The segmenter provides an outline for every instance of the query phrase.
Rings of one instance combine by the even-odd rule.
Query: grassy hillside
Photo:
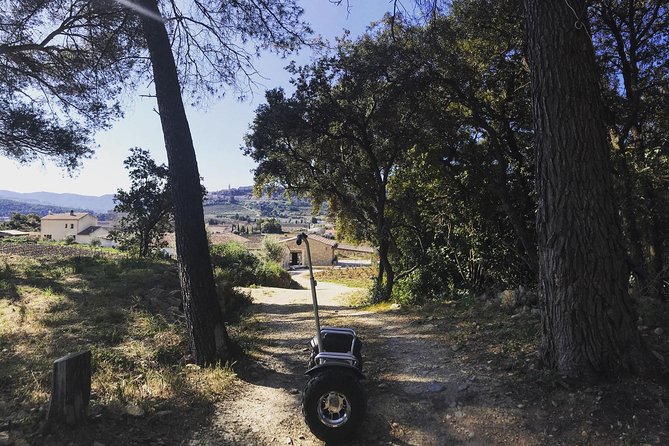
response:
[[[66,257],[56,256],[40,259],[4,255],[0,262],[0,426],[11,426],[12,439],[23,438],[31,444],[65,444],[76,437],[75,444],[91,444],[95,441],[115,438],[114,444],[127,444],[148,430],[152,432],[152,440],[178,444],[210,416],[215,401],[229,389],[235,378],[228,368],[201,369],[189,363],[187,339],[180,304],[179,282],[175,266],[167,262],[118,258]],[[52,361],[68,353],[85,349],[92,350],[93,366],[91,413],[94,421],[75,435],[62,430],[48,435],[39,433],[48,408]]]

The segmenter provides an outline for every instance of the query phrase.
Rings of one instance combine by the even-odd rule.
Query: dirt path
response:
[[[466,397],[472,383],[466,375],[448,368],[448,357],[452,349],[444,348],[433,324],[418,325],[408,316],[394,313],[368,313],[347,307],[347,299],[356,289],[321,281],[317,287],[323,326],[353,326],[364,341],[365,372],[368,378],[365,382],[369,395],[369,408],[365,424],[354,444],[436,445],[472,440],[475,433],[462,422],[463,427],[454,429],[442,413],[444,409],[453,408],[453,420],[464,417],[459,408],[458,398]],[[219,409],[215,427],[194,441],[226,442],[230,444],[275,444],[318,445],[323,444],[310,433],[301,415],[300,392],[306,382],[304,373],[309,353],[305,345],[314,332],[310,290],[249,289],[254,299],[254,318],[262,327],[261,344],[257,349],[257,361],[254,367],[241,373],[241,378],[247,382],[239,394]],[[309,278],[303,273],[294,278],[307,288]]]
[[[597,388],[581,391],[566,384],[549,388],[536,376],[530,363],[507,360],[505,354],[497,355],[485,341],[486,328],[475,323],[464,328],[460,322],[441,316],[420,317],[399,311],[370,313],[347,307],[347,299],[356,289],[323,282],[317,286],[323,326],[352,326],[364,341],[363,354],[367,379],[363,382],[368,390],[368,412],[363,426],[352,445],[460,445],[628,444],[624,421],[610,419],[608,413],[601,421],[596,418],[600,403],[609,396]],[[250,289],[254,299],[252,325],[260,332],[254,355],[256,360],[240,370],[239,375],[244,382],[238,393],[219,406],[213,424],[193,438],[192,444],[267,445],[323,445],[310,432],[302,418],[299,395],[307,379],[304,373],[309,353],[306,342],[314,334],[310,290]],[[667,438],[665,432],[656,433],[642,427],[636,427],[644,436],[644,444],[660,444]],[[465,331],[482,334],[484,342],[474,345],[448,335]],[[612,411],[616,413],[615,404],[627,405],[629,401],[612,391]],[[308,288],[308,278],[303,273],[295,278]],[[489,327],[491,334],[500,328]]]

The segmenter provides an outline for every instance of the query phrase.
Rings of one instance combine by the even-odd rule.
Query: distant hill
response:
[[[0,199],[11,200],[17,202],[21,202],[33,205],[44,205],[55,212],[54,206],[65,209],[68,211],[82,209],[98,212],[105,212],[113,209],[114,205],[113,198],[113,194],[108,194],[100,196],[93,196],[65,193],[40,192],[22,193],[4,190],[0,190]]]
[[[30,203],[4,199],[0,198],[0,218],[10,217],[12,213],[17,213],[26,214],[35,213],[41,217],[48,214],[49,212],[56,213],[65,213],[71,210],[82,212],[90,212],[90,210],[78,208],[79,207],[68,207],[68,208],[50,205],[45,205],[37,203]]]

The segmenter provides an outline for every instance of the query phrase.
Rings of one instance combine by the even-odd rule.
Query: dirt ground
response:
[[[444,305],[420,312],[398,309],[382,312],[368,312],[347,306],[353,289],[324,282],[317,286],[324,326],[352,326],[364,341],[365,385],[368,391],[368,412],[363,426],[352,445],[588,445],[669,444],[669,392],[666,384],[645,380],[631,380],[586,386],[539,371],[533,347],[514,340],[519,332],[535,338],[539,328],[538,315],[529,309],[493,319],[477,313],[476,309],[457,312],[453,306]],[[304,373],[309,354],[307,342],[314,332],[307,278],[303,273],[294,277],[305,286],[306,290],[251,289],[254,301],[250,325],[260,336],[251,349],[253,358],[235,366],[243,383],[234,395],[218,405],[211,425],[200,429],[191,437],[190,444],[271,445],[323,445],[311,434],[303,420],[300,405],[300,393],[307,379]],[[651,340],[666,346],[665,338]]]

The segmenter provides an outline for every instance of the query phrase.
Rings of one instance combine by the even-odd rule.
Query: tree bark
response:
[[[174,220],[179,274],[192,355],[197,364],[208,365],[228,360],[229,341],[217,297],[204,221],[200,180],[192,138],[183,103],[177,71],[167,32],[164,23],[141,14],[141,21],[152,64],[156,94],[167,154],[174,208]],[[160,12],[156,0],[136,0],[139,5],[160,17]]]
[[[592,379],[627,372],[651,371],[655,364],[636,327],[636,316],[627,290],[629,273],[624,260],[624,251],[614,195],[612,169],[592,43],[588,31],[585,1],[525,0],[529,55],[532,72],[533,108],[535,127],[538,202],[537,225],[543,336],[542,352],[547,365],[558,372],[571,377]]]

